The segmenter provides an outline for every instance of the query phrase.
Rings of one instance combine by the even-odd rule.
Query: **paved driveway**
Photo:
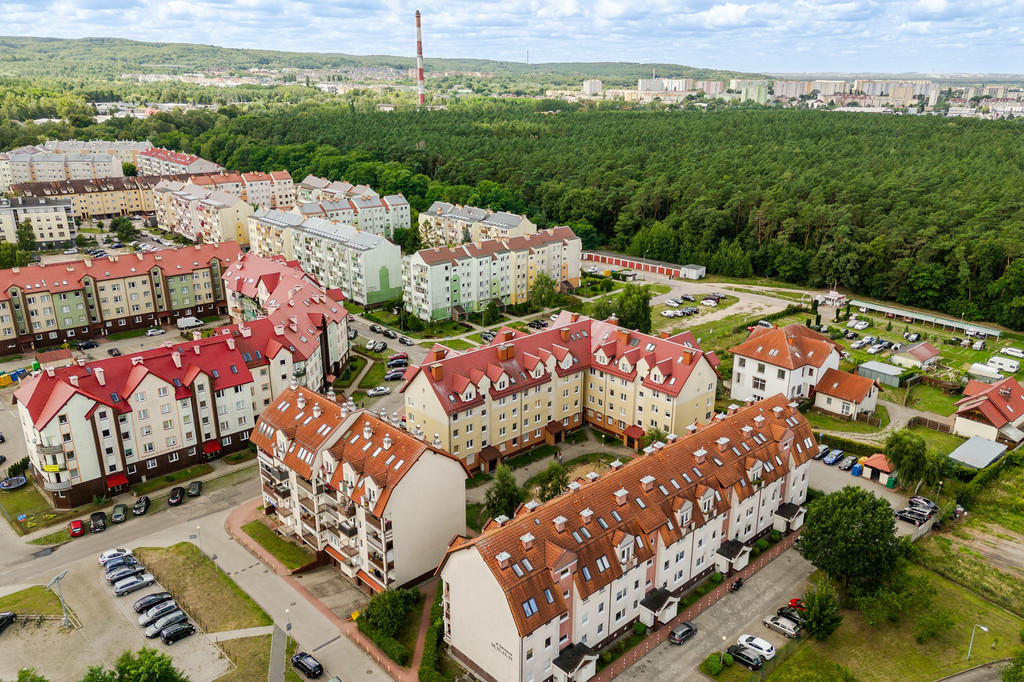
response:
[[[778,649],[786,643],[784,636],[764,628],[762,618],[766,615],[775,613],[778,607],[785,605],[791,598],[802,595],[813,567],[794,550],[790,549],[746,581],[740,591],[726,596],[694,620],[699,632],[684,645],[673,645],[666,640],[616,679],[626,682],[677,682],[681,680],[700,678],[696,668],[710,653],[722,650],[722,636],[726,636],[725,646],[734,645],[741,634],[751,634],[767,640]]]
[[[837,465],[830,466],[825,464],[820,460],[811,461],[810,480],[810,486],[828,493],[835,492],[849,485],[857,486],[887,500],[895,511],[907,506],[908,496],[890,489],[863,477],[855,477],[848,471],[840,471]],[[897,536],[914,534],[919,530],[923,532],[933,524],[927,524],[920,529],[907,522],[897,519],[896,526]],[[921,494],[927,496],[933,491],[922,490]]]

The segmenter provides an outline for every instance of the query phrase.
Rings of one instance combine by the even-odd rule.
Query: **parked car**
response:
[[[830,451],[830,453],[826,456],[822,460],[825,464],[830,466],[836,464],[844,455],[844,451],[836,449]]]
[[[124,567],[139,564],[136,558],[127,554],[126,556],[116,558],[109,561],[103,566],[106,574],[109,574]]]
[[[292,665],[304,674],[308,678],[319,678],[323,673],[323,669],[320,663],[312,656],[305,652],[299,652],[291,658]]]
[[[124,565],[113,570],[107,573],[105,577],[107,584],[112,585],[127,578],[143,573],[145,570],[141,564],[136,563],[131,565]]]
[[[854,340],[858,338],[860,336],[857,332],[853,331],[849,331],[844,335],[846,339],[850,340]]]
[[[113,509],[111,520],[114,523],[120,523],[126,521],[128,508],[126,504],[117,504]]]
[[[163,643],[169,646],[182,639],[192,635],[196,632],[195,626],[187,622],[181,622],[164,629],[160,634],[160,638]]]
[[[113,592],[115,596],[124,596],[141,588],[152,586],[155,582],[155,577],[151,574],[142,572],[114,583],[113,588]]]
[[[99,555],[99,563],[102,567],[109,561],[116,558],[128,555],[132,555],[132,551],[128,549],[110,549]]]
[[[598,268],[595,266],[591,266],[586,269],[587,274],[588,273],[593,274],[598,272]]]
[[[171,600],[172,596],[169,592],[159,592],[144,596],[134,603],[133,609],[137,613],[141,613],[150,609],[161,603]]]
[[[404,352],[393,353],[390,357],[389,355],[389,360],[399,360],[401,359],[408,360],[408,354]]]
[[[375,352],[382,353],[388,348],[388,344],[384,341],[377,341],[373,349]]]
[[[92,340],[84,340],[76,342],[76,346],[78,350],[86,350],[90,349],[97,348],[99,344]]]
[[[90,515],[90,531],[93,533],[103,532],[106,528],[106,513],[101,511],[102,512],[95,512]]]
[[[789,607],[795,608],[802,611],[806,611],[806,606],[801,598],[792,598],[788,604]]]
[[[794,639],[800,636],[800,626],[789,619],[775,615],[777,616],[766,616],[763,620],[764,626],[775,631],[789,638]]]
[[[350,327],[347,333],[348,334],[348,338],[349,340],[353,340],[358,336],[358,332],[354,327]]]
[[[376,347],[377,341],[373,340],[374,339],[369,339],[365,345],[365,349],[368,351],[374,351]]]
[[[481,333],[481,337],[483,341],[489,342],[496,338],[497,333],[493,331],[486,331]]]
[[[384,381],[394,381],[403,379],[405,371],[405,369],[401,368],[397,368],[387,372],[384,377]]]
[[[851,349],[860,349],[867,345],[868,345],[866,339],[861,339],[853,342],[851,345]]]
[[[922,496],[912,496],[908,501],[910,505],[923,508],[927,508],[935,512],[939,511],[938,505],[929,499]]]
[[[368,391],[367,396],[372,397],[387,395],[391,393],[391,388],[384,386],[379,386]]]
[[[151,502],[149,496],[140,496],[133,507],[133,515],[144,515],[150,506]]]
[[[846,456],[838,466],[839,469],[843,471],[847,471],[851,470],[858,460],[858,456]]]
[[[404,336],[400,336],[398,342],[402,345],[409,346],[413,346],[416,344],[412,340]]]
[[[825,457],[828,453],[830,451],[830,447],[826,445],[818,445],[818,452],[814,455],[814,459],[819,460]]]
[[[893,343],[889,350],[894,353],[895,353],[902,349],[903,345],[902,343],[896,342],[898,343]]]
[[[678,311],[672,310],[664,310],[666,311],[661,311],[660,316],[668,318],[672,318],[676,317],[676,312]]]
[[[862,320],[857,323],[854,327],[855,330],[860,331],[867,329],[870,325],[870,321]]]
[[[84,535],[85,531],[84,526],[81,520],[72,520],[69,524],[69,533],[71,537],[76,537]]]
[[[665,301],[665,305],[672,308],[676,308],[680,307],[680,304],[673,299],[669,299]]]
[[[763,639],[755,636],[743,634],[737,640],[738,645],[753,649],[763,656],[768,660],[772,660],[776,653],[774,648],[770,643]]]
[[[985,350],[986,346],[986,342],[983,340],[976,340],[970,347],[975,351],[980,351]]]
[[[187,621],[187,616],[182,610],[177,610],[161,618],[147,628],[144,633],[147,638],[151,639],[157,637],[163,630],[172,625]]]
[[[388,329],[384,329],[381,334],[387,338],[395,340],[398,338],[398,334],[392,330]]]
[[[669,642],[673,644],[681,644],[694,636],[697,631],[697,626],[691,622],[687,621],[681,623],[672,629],[668,638]]]
[[[929,520],[928,514],[914,507],[907,507],[896,512],[895,516],[899,519],[919,527]]]
[[[804,613],[801,610],[791,606],[787,606],[778,608],[777,615],[781,617],[786,618],[797,624],[802,626],[805,621]]]
[[[139,627],[148,627],[164,616],[179,610],[177,605],[171,598],[160,602],[144,611],[138,620]]]
[[[165,330],[158,328],[151,328],[146,331],[146,336],[155,336],[164,334]]]
[[[185,489],[179,486],[172,489],[169,495],[168,500],[168,505],[175,506],[181,504],[185,495]]]
[[[114,357],[121,356],[121,352],[116,348],[111,348],[107,350],[107,354],[112,357]]]
[[[880,353],[884,350],[884,346],[880,344],[875,344],[870,347],[867,352],[872,355]]]
[[[71,255],[79,253],[77,248],[71,248],[64,251],[64,255]]]
[[[739,645],[732,645],[727,648],[726,652],[733,657],[733,660],[739,665],[751,671],[759,670],[763,666],[764,658],[758,652]]]
[[[906,340],[910,342],[914,342],[919,341],[921,337],[920,334],[916,333],[910,333],[906,336]]]
[[[408,367],[409,363],[407,359],[400,358],[398,359],[390,360],[386,363],[387,367],[392,369],[397,368],[404,368]]]
[[[12,624],[17,620],[16,613],[7,611],[0,613],[0,635],[5,630]]]
[[[700,301],[700,304],[705,306],[712,307],[717,307],[719,302],[715,299],[709,298],[705,298]]]
[[[202,492],[203,488],[203,481],[199,480],[195,480],[197,481],[192,481],[188,487],[187,494],[189,497],[193,497],[200,496]]]
[[[371,324],[369,328],[371,332],[378,333],[378,334],[382,332],[383,328],[376,324]]]
[[[1024,350],[1019,349],[1014,347],[1006,347],[1002,349],[1001,348],[1000,353],[1013,357],[1020,358],[1024,359]]]

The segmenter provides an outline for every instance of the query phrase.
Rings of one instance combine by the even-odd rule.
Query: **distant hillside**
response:
[[[0,36],[0,75],[47,76],[73,78],[117,78],[125,72],[168,73],[214,68],[241,70],[257,67],[272,69],[290,68],[319,69],[361,67],[390,67],[406,69],[416,65],[413,57],[377,55],[361,56],[336,53],[303,53],[231,48],[183,43],[158,43],[109,38],[66,39]],[[722,79],[752,75],[733,72],[671,64],[644,64],[615,62],[530,64],[480,59],[426,58],[425,67],[433,71],[483,71],[511,77],[547,74],[569,80],[596,78],[628,80],[649,76],[656,69],[659,76]]]

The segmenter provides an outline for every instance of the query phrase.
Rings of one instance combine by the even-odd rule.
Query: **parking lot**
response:
[[[195,682],[213,681],[229,670],[233,665],[201,630],[169,647],[158,639],[146,639],[132,606],[143,595],[161,591],[159,584],[142,589],[123,597],[114,597],[104,578],[104,571],[94,556],[77,562],[71,567],[61,585],[65,601],[81,624],[81,628],[62,633],[59,621],[46,621],[41,624],[15,625],[3,633],[3,654],[0,658],[0,679],[14,679],[21,668],[35,667],[38,673],[52,680],[76,680],[84,677],[90,666],[102,665],[111,669],[124,649],[138,650],[148,647],[170,654],[176,667]]]

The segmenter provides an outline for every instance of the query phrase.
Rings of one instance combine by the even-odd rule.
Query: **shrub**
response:
[[[698,586],[695,591],[697,595],[701,596],[701,597],[706,595],[714,588],[711,584],[706,582]]]
[[[769,544],[767,540],[762,538],[755,543],[755,547],[762,552],[768,548]]]
[[[779,542],[781,539],[781,533],[777,530],[773,529],[769,535],[770,541],[773,543]]]
[[[710,578],[710,582],[716,585],[722,583],[724,576],[719,572],[714,572]]]
[[[606,665],[610,663],[612,659],[611,653],[609,651],[605,651],[600,654],[600,661]]]
[[[720,654],[714,653],[709,655],[705,663],[708,673],[713,676],[717,676],[722,670],[723,666]]]
[[[756,558],[760,556],[762,549],[758,546],[756,545],[751,548],[750,554],[751,558]]]
[[[647,630],[647,626],[639,621],[633,623],[633,627],[634,633],[638,636],[642,636],[646,635]]]
[[[411,658],[411,654],[407,648],[391,636],[385,635],[375,629],[369,621],[361,615],[357,621],[357,628],[372,641],[385,655],[396,663],[402,666],[406,666]]]
[[[103,496],[94,495],[92,499],[93,504],[98,507],[103,506],[107,501],[107,497]]]
[[[722,659],[723,665],[727,667],[734,664],[734,660],[731,654],[726,653]]]

